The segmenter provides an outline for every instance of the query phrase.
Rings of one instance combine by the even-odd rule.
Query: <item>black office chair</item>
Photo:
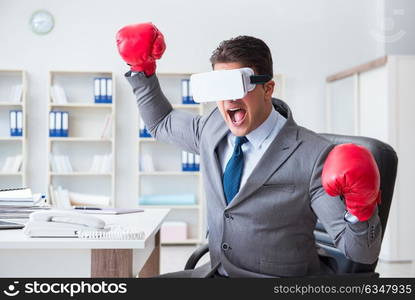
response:
[[[374,157],[379,168],[381,181],[380,183],[381,195],[381,202],[378,207],[378,211],[382,227],[382,241],[386,227],[396,179],[398,159],[396,153],[391,146],[376,139],[365,137],[328,134],[320,134],[335,144],[354,143],[365,147],[370,150]],[[378,273],[374,272],[378,261],[372,264],[363,264],[352,261],[346,258],[342,252],[335,247],[333,241],[326,231],[321,223],[317,222],[314,232],[316,243],[319,249],[319,255],[323,261],[327,264],[334,270],[337,275],[346,274],[361,275],[365,277],[379,277]],[[203,244],[192,253],[185,266],[185,270],[190,269],[194,269],[198,261],[209,251],[208,244]]]

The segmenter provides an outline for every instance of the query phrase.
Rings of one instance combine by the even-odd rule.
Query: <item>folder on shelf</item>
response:
[[[17,136],[17,111],[13,110],[12,109],[9,113],[10,132],[10,136]]]
[[[100,103],[106,103],[107,101],[107,93],[106,78],[100,78]]]
[[[200,156],[195,154],[184,151],[182,151],[182,171],[188,172],[187,171],[193,172],[201,170],[200,169]]]
[[[106,78],[106,103],[112,103],[112,79],[110,78]]]
[[[100,82],[100,78],[94,78],[94,99],[95,103],[100,103],[101,101],[101,95]]]
[[[182,171],[189,171],[189,170],[188,153],[186,151],[182,151]]]
[[[139,133],[139,137],[144,138],[150,138],[152,137],[150,133],[147,129],[144,122],[140,116],[140,120],[139,127],[140,125]]]
[[[182,103],[185,104],[189,104],[189,79],[183,79],[181,80],[182,90]]]
[[[56,136],[55,113],[56,112],[53,111],[49,112],[49,135],[50,137],[54,137]]]
[[[49,136],[52,137],[68,137],[69,119],[69,112],[63,111],[51,111],[49,114]]]
[[[69,113],[65,111],[66,112],[61,112],[62,114],[62,118],[61,116],[62,121],[61,130],[62,128],[61,136],[66,137],[68,137],[69,116]]]
[[[57,137],[61,137],[62,135],[62,112],[60,111],[55,111],[55,132]]]
[[[112,103],[112,78],[98,77],[94,79],[94,102],[97,103]]]
[[[193,95],[191,87],[191,82],[189,79],[188,88],[188,98],[189,104],[198,104],[194,101],[193,96]]]
[[[152,194],[150,195],[144,195],[139,198],[139,204],[144,205],[195,205],[196,203],[196,196],[193,194]]]
[[[199,155],[195,155],[195,170],[193,171],[200,171],[200,157]]]
[[[23,115],[21,110],[17,111],[16,112],[16,127],[17,125],[16,134],[18,136],[23,136]]]
[[[195,158],[193,153],[188,153],[188,164],[189,168],[188,171],[195,171]]]

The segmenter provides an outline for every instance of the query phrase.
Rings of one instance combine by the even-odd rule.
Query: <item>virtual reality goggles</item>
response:
[[[190,80],[190,86],[194,101],[200,103],[227,100],[235,100],[243,98],[246,94],[254,89],[256,84],[262,84],[267,82],[273,78],[269,75],[254,75],[254,71],[250,68],[239,68],[241,69],[223,70],[213,71],[191,75]]]

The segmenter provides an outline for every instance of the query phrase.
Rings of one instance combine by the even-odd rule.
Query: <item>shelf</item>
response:
[[[91,138],[81,137],[50,137],[49,139],[50,141],[67,142],[112,142],[112,139]]]
[[[139,142],[155,142],[158,141],[154,138],[146,138],[140,137],[138,138]]]
[[[114,106],[112,104],[108,103],[101,103],[103,104],[97,103],[99,104],[91,103],[72,103],[60,104],[53,103],[49,104],[50,109],[51,108],[58,107],[77,108],[105,108],[110,109]]]
[[[179,209],[183,210],[198,209],[201,207],[198,205],[141,205],[140,203],[139,208],[144,208],[142,209],[148,208],[167,209]]]
[[[104,173],[86,172],[79,172],[65,173],[61,173],[51,172],[50,175],[53,176],[112,176],[112,173]]]
[[[55,75],[90,75],[103,74],[112,75],[112,71],[82,71],[72,70],[74,71],[68,70],[64,71],[60,70],[53,70],[49,72],[53,73]]]
[[[21,176],[24,174],[21,172],[16,172],[10,173],[0,172],[0,176]]]
[[[137,169],[138,193],[139,196],[157,193],[157,191],[163,191],[167,194],[178,194],[191,192],[197,198],[197,203],[192,202],[188,205],[182,205],[174,203],[171,205],[140,205],[138,206],[146,209],[157,208],[166,208],[171,209],[173,215],[166,220],[182,221],[186,223],[190,233],[187,239],[176,239],[172,241],[160,241],[164,245],[196,245],[201,243],[204,237],[203,233],[205,225],[205,210],[203,189],[201,181],[202,175],[200,171],[181,171],[181,165],[177,163],[181,156],[181,148],[153,137],[138,137],[138,151],[139,161],[144,158],[144,155],[151,156],[154,162],[158,161],[159,165],[166,167],[152,169],[147,168]],[[197,115],[202,115],[206,106],[200,103],[186,104],[182,103],[182,79],[189,79],[191,73],[157,73],[161,87],[167,98],[171,100],[170,104],[175,109],[188,112]],[[139,125],[143,125],[143,120],[139,117]]]
[[[139,177],[140,176],[190,176],[199,176],[200,174],[200,172],[196,171],[195,172],[183,171],[163,171],[145,172],[141,172],[142,171],[138,172]]]
[[[89,194],[103,193],[111,198],[108,207],[114,207],[116,198],[115,189],[116,153],[116,133],[115,129],[116,119],[116,99],[115,80],[113,72],[108,70],[50,70],[49,74],[47,111],[69,111],[69,137],[48,136],[48,154],[63,154],[70,158],[74,171],[70,172],[63,172],[58,169],[47,168],[48,183],[55,187],[60,184],[66,189]],[[104,77],[112,80],[112,103],[95,103],[94,91],[95,91],[95,77]],[[112,166],[104,172],[98,172],[94,168],[91,172],[89,166],[91,162],[90,153],[98,155],[111,155],[111,161],[105,161]],[[54,84],[62,86],[68,100],[64,102],[55,102],[53,97],[52,88]],[[102,136],[103,126],[109,133]],[[112,117],[112,122],[108,123],[108,116]],[[100,151],[106,149],[105,153]],[[90,129],[87,133],[86,129]]]
[[[24,137],[0,137],[0,141],[23,141]]]
[[[184,240],[179,240],[175,241],[161,242],[162,245],[186,245],[199,244],[200,242],[200,240],[198,239],[188,239]]]
[[[156,75],[159,76],[176,77],[189,77],[194,73],[183,73],[167,72],[157,72]]]
[[[19,102],[12,102],[2,101],[1,103],[0,101],[0,106],[23,106],[23,103]]]

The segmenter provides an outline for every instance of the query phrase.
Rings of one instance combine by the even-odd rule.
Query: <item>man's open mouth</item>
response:
[[[246,110],[241,108],[230,108],[232,109],[227,109],[227,112],[232,122],[235,126],[242,124],[246,116]]]

